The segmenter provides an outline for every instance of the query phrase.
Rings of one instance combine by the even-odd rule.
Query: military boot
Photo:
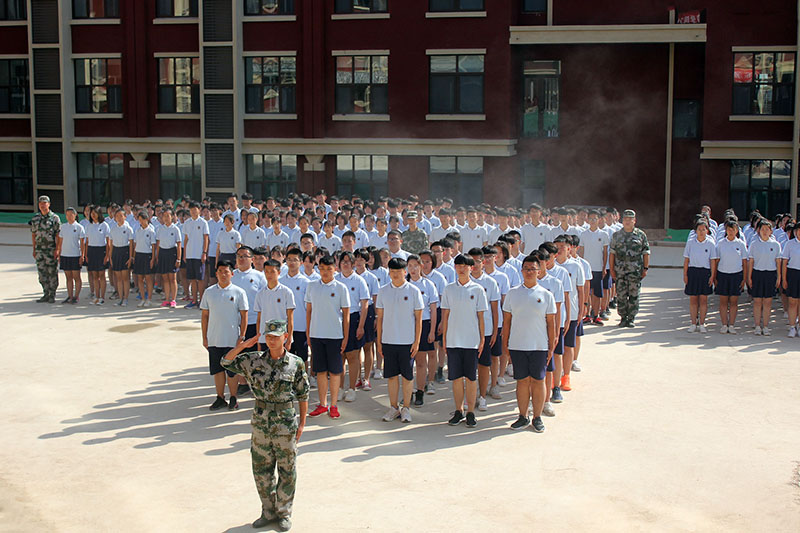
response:
[[[35,301],[38,303],[42,303],[46,302],[48,298],[47,294],[44,294],[44,295]]]
[[[279,531],[289,531],[291,528],[292,524],[290,519],[288,518],[281,518],[278,522],[277,526]]]
[[[263,515],[258,519],[252,523],[252,527],[256,529],[263,528],[268,525],[276,519],[275,517],[268,517]]]

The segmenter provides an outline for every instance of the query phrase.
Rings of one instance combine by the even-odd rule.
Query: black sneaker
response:
[[[611,309],[616,309],[617,307],[616,297],[609,302],[609,303],[608,307]]]
[[[416,406],[422,406],[423,404],[423,399],[424,391],[422,390],[419,390],[415,391],[415,397],[413,403]]]
[[[237,396],[243,396],[251,392],[250,388],[248,384],[239,384],[237,388]]]
[[[209,410],[214,411],[221,409],[227,406],[228,405],[224,398],[217,396],[216,400],[214,402],[209,408]]]
[[[476,427],[477,424],[474,412],[468,412],[466,416],[466,425],[468,428],[472,428]]]
[[[71,303],[71,299],[72,298],[68,297],[60,303],[65,304]]]
[[[560,403],[563,401],[563,397],[561,393],[560,387],[555,387],[552,389],[551,400],[554,403]]]
[[[540,433],[544,432],[545,428],[545,427],[541,418],[542,417],[535,417],[532,423],[532,427],[534,432]]]
[[[438,366],[436,375],[435,380],[437,383],[442,384],[446,382],[446,381],[443,375],[443,367],[439,367]]]
[[[228,410],[231,411],[237,410],[239,407],[238,402],[236,396],[231,396],[229,400],[228,406]]]
[[[461,422],[464,417],[461,411],[460,410],[456,410],[453,414],[452,418],[448,421],[448,424],[452,426],[456,426],[457,425]]]
[[[515,430],[519,430],[525,428],[530,422],[528,418],[524,416],[519,415],[518,419],[513,423],[511,424],[510,429]]]

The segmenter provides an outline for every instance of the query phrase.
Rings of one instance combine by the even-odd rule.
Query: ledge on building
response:
[[[27,26],[28,24],[27,20],[2,20],[4,21],[0,21],[0,27],[10,27],[23,26]]]
[[[430,19],[443,18],[483,18],[487,17],[487,11],[456,11],[454,12],[426,12],[425,17]]]
[[[644,25],[576,25],[534,26],[511,26],[509,43],[513,45],[536,44],[606,44],[629,43],[680,43],[707,42],[707,24],[646,24]]]
[[[30,113],[4,113],[0,114],[0,119],[6,120],[7,119],[30,119],[31,115]]]
[[[168,119],[200,119],[201,115],[198,113],[158,113],[154,116],[157,120]]]
[[[296,15],[245,15],[242,19],[243,22],[292,22],[296,21]]]
[[[244,120],[295,120],[299,117],[297,114],[289,113],[248,113],[244,115]]]
[[[390,114],[372,114],[364,113],[362,114],[335,114],[330,118],[334,121],[342,121],[365,122],[386,122],[390,121]]]
[[[76,113],[72,115],[74,119],[122,119],[124,114],[120,113]]]
[[[425,118],[428,121],[486,121],[486,114],[427,114]]]
[[[718,141],[702,140],[701,145],[702,151],[700,155],[700,159],[709,160],[766,159],[781,159],[788,160],[792,159],[792,141],[754,141],[746,140]]]
[[[734,122],[792,122],[794,119],[793,115],[729,115],[729,121]]]
[[[70,20],[70,25],[76,25],[74,26],[83,25],[121,25],[121,18],[87,18],[85,19],[74,19]]]
[[[371,13],[355,14],[346,13],[342,14],[331,14],[331,20],[349,20],[390,19],[390,13]]]
[[[160,17],[153,19],[153,24],[156,25],[183,24],[195,24],[199,23],[199,17]]]

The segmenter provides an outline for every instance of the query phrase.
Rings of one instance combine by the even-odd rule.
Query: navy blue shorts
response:
[[[602,272],[598,272],[592,271],[592,278],[590,281],[590,288],[592,293],[595,297],[602,298],[603,294],[603,285]]]
[[[684,293],[690,296],[708,295],[712,293],[712,288],[709,284],[711,273],[710,268],[689,267],[687,274],[688,282],[686,283]]]
[[[202,259],[186,259],[186,272],[187,280],[202,280],[204,277],[204,265]]]
[[[566,347],[574,348],[576,345],[576,337],[578,326],[578,319],[570,321],[567,329],[564,335],[564,343]]]
[[[235,265],[236,263],[236,253],[220,253],[219,256],[219,261],[229,261],[233,264]],[[215,269],[216,267],[216,262],[215,264]]]
[[[752,285],[748,293],[754,298],[770,298],[774,297],[776,293],[777,271],[769,271],[753,270],[752,275]]]
[[[209,357],[209,363],[210,375],[215,375],[221,372],[226,371],[228,377],[234,377],[236,374],[230,371],[225,370],[220,361],[233,347],[215,347],[209,346],[207,349]]]
[[[348,343],[347,341],[346,352],[359,350],[364,346],[366,334],[366,324],[365,327],[365,335],[360,339],[357,338],[358,325],[360,318],[360,312],[354,312],[350,314]]]
[[[112,271],[118,272],[131,269],[126,262],[130,259],[130,250],[129,246],[122,246],[120,247],[112,247],[111,264],[112,262]]]
[[[492,348],[490,344],[491,336],[485,336],[484,339],[483,347],[479,355],[478,362],[479,365],[487,367],[491,366],[491,354]]]
[[[106,250],[106,246],[89,246],[87,249],[87,268],[89,272],[100,272],[106,270],[108,266],[104,261]]]
[[[497,334],[496,341],[494,345],[491,349],[491,356],[498,357],[502,355],[502,327],[497,328]]]
[[[715,293],[720,296],[737,297],[741,295],[741,285],[743,278],[743,272],[733,273],[726,273],[718,272],[716,280]]]
[[[547,364],[546,369],[547,372],[554,372],[555,368],[554,363],[555,359],[553,356]]]
[[[443,337],[441,336],[443,335],[438,332],[439,330],[439,326],[442,322],[442,310],[441,308],[437,308],[437,331],[435,339],[437,343],[438,342],[441,343]]]
[[[787,267],[786,274],[787,288],[785,292],[789,298],[800,298],[800,270]]]
[[[413,380],[413,372],[411,359],[410,355],[411,351],[411,345],[382,344],[382,349],[384,360],[384,365],[383,374],[386,379],[401,375],[405,379],[409,381]]]
[[[377,336],[375,326],[376,313],[375,312],[374,304],[370,304],[368,307],[367,314],[365,321],[363,343],[366,344],[375,341]]]
[[[312,369],[315,373],[326,372],[333,374],[343,374],[343,364],[341,350],[342,339],[333,339],[311,338],[310,342],[312,357]]]
[[[301,358],[305,363],[308,359],[308,341],[307,337],[306,332],[302,332],[294,331],[292,336],[293,340],[292,343],[291,352]]]
[[[216,260],[216,256],[208,256],[206,260],[205,267],[205,271],[209,278],[215,278]]]
[[[146,253],[136,252],[134,256],[134,275],[148,275],[152,274],[151,262],[152,260],[152,253]]]
[[[419,352],[427,352],[435,350],[435,343],[428,343],[428,339],[430,332],[431,322],[429,318],[428,320],[423,320],[422,323],[421,333],[419,347]]]
[[[554,353],[559,355],[563,354],[564,342],[565,334],[565,330],[562,326],[559,330],[559,335],[558,342],[555,348]]]
[[[249,339],[257,335],[258,325],[255,323],[251,324],[248,324],[246,330],[245,335],[245,339]]]
[[[477,377],[478,353],[477,349],[457,348],[447,348],[448,379],[451,381],[461,378],[465,378],[471,381],[475,381]]]
[[[606,290],[610,290],[612,287],[613,283],[613,279],[610,273],[610,270],[607,270],[605,275],[603,279],[603,288]]]
[[[159,249],[157,264],[156,269],[156,273],[161,274],[171,274],[177,272],[178,268],[176,268],[177,251],[177,247],[173,248]]]
[[[584,333],[583,320],[579,321],[578,322],[576,333],[576,337],[580,337],[584,336]]]
[[[540,351],[531,351],[509,350],[513,368],[514,380],[520,380],[529,377],[539,381],[544,380],[546,375],[547,359],[548,352],[546,350]]]
[[[71,257],[61,256],[59,261],[61,270],[66,271],[80,271],[81,269],[80,257]]]

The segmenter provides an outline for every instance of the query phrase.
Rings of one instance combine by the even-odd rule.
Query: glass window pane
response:
[[[90,59],[91,79],[91,83],[94,85],[105,85],[107,76],[106,73],[106,61],[102,59]]]
[[[773,85],[768,85],[758,84],[756,87],[755,101],[754,102],[755,108],[754,112],[757,114],[772,114],[773,108]]]
[[[734,56],[734,83],[751,83],[753,80],[753,53],[736,53]]]
[[[27,204],[32,202],[32,179],[14,179],[14,202],[17,204]]]
[[[734,84],[733,89],[733,114],[750,114],[752,111],[753,98],[752,97],[753,86],[749,84]]]
[[[92,91],[91,87],[77,87],[76,90],[76,111],[79,113],[87,113],[92,111]]]
[[[353,112],[353,91],[351,86],[337,86],[335,89],[335,109],[337,114],[347,114]]]
[[[456,72],[456,55],[435,55],[430,57],[430,73],[451,73]]]
[[[297,177],[297,156],[293,155],[283,155],[282,158],[282,175],[284,180],[289,181],[296,181]]]
[[[110,154],[110,164],[109,175],[110,179],[115,180],[124,180],[124,158],[123,154]]]
[[[275,180],[279,179],[280,175],[280,155],[264,155],[263,164],[263,170],[264,178],[268,180]]]
[[[731,190],[747,190],[749,183],[750,161],[746,160],[731,160],[731,177],[730,186]]]
[[[280,59],[280,68],[281,72],[280,79],[281,84],[296,84],[296,58],[292,57],[285,57]]]
[[[353,58],[355,74],[354,72],[354,83],[359,84],[365,84],[370,83],[370,56],[357,56]]]
[[[262,59],[263,67],[263,76],[262,83],[277,84],[279,80],[280,61],[278,57],[266,57]]]
[[[193,154],[193,169],[194,177],[195,181],[200,180],[202,176],[202,154]]]
[[[252,181],[262,178],[262,156],[258,155],[246,155],[246,175],[248,180]]]
[[[460,107],[459,111],[465,113],[483,113],[483,75],[468,75],[459,77],[459,103]]]
[[[112,85],[122,85],[122,76],[121,59],[108,59],[106,62],[106,76],[107,84]]]
[[[10,85],[22,86],[27,87],[29,83],[28,78],[29,78],[28,67],[28,61],[23,59],[18,60],[9,60],[9,67]],[[0,71],[4,71],[4,68],[0,67]]]
[[[352,175],[353,167],[353,160],[352,156],[343,155],[339,155],[337,158],[337,179],[351,179]]]
[[[95,179],[108,179],[109,169],[109,158],[108,154],[104,153],[98,153],[94,155],[94,175]]]
[[[278,112],[280,111],[279,102],[279,92],[277,86],[269,85],[265,85],[263,88],[263,93],[262,97],[263,103],[262,111],[267,113]]]
[[[96,86],[92,88],[92,111],[96,113],[104,112],[108,112],[107,101],[107,94],[106,87],[102,86]]]
[[[388,56],[372,56],[372,83],[384,84],[388,83]]]
[[[192,167],[193,163],[193,154],[177,154],[177,178],[180,180],[191,180],[193,176],[193,171]]]
[[[429,169],[431,173],[456,173],[456,158],[451,156],[431,156],[429,159]]]
[[[482,10],[484,4],[483,0],[460,0],[460,10]]]
[[[371,165],[371,156],[354,156],[354,179],[358,182],[363,182],[370,181]]]
[[[769,189],[770,165],[770,160],[752,160],[751,175],[751,189]]]
[[[161,164],[160,162],[161,170],[161,178],[164,179],[172,180],[176,179],[176,154],[161,154]]]
[[[336,58],[336,84],[347,84],[352,83],[352,57],[346,56],[341,56]]]
[[[261,84],[262,66],[262,61],[260,57],[247,57],[245,60],[245,79],[247,84]]]
[[[261,101],[262,89],[260,85],[255,86],[250,86],[246,88],[246,112],[251,113],[256,113],[262,111],[261,106]]]
[[[175,112],[175,90],[173,86],[166,86],[162,87],[159,87],[158,96],[159,94],[159,112],[164,113],[171,113]]]
[[[13,153],[13,175],[18,178],[23,177],[28,178],[32,177],[31,153],[18,153]]]
[[[191,58],[175,58],[175,84],[191,84],[192,80],[191,66]]]
[[[793,83],[789,85],[779,85],[775,87],[773,113],[777,115],[793,115],[794,99],[794,85]]]
[[[13,177],[13,165],[12,154],[8,152],[4,153],[0,152],[0,177],[7,178]]]
[[[281,86],[280,95],[280,111],[284,113],[294,113],[296,104],[295,88],[292,84],[288,86]]]
[[[749,195],[747,191],[731,191],[730,196],[730,204],[737,216],[741,220],[746,220],[749,215],[748,203]]]
[[[456,0],[430,0],[429,7],[431,11],[450,11],[454,10]]]
[[[455,109],[455,76],[435,76],[430,79],[430,113],[452,113]]]
[[[372,156],[372,178],[374,182],[388,182],[388,177],[389,157],[384,155]]]
[[[195,85],[199,85],[200,81],[200,62],[199,57],[191,58],[191,68],[192,76],[191,83]]]
[[[458,56],[458,72],[484,72],[484,55],[467,55],[467,56]]]
[[[773,82],[774,66],[774,55],[771,53],[759,53],[755,55],[755,60],[754,64],[755,68],[755,81],[765,83]]]
[[[193,111],[192,106],[192,93],[191,86],[176,86],[174,90],[175,94],[175,112],[180,113],[190,113]]]
[[[776,72],[775,81],[778,83],[794,83],[795,59],[795,53],[776,53],[776,62],[775,66]]]
[[[388,113],[388,85],[374,85],[370,87],[370,112],[375,113],[384,114]]]
[[[75,81],[76,85],[89,85],[91,82],[91,77],[89,67],[90,60],[75,60]],[[0,69],[0,72],[5,71],[5,69]],[[2,83],[1,79],[0,83]]]
[[[159,84],[164,85],[170,85],[175,83],[174,70],[174,58],[159,58],[158,62],[159,68]]]
[[[458,172],[464,174],[479,174],[483,172],[483,157],[458,157],[457,162]]]
[[[791,161],[785,160],[776,160],[772,162],[772,180],[771,185],[773,190],[787,190],[790,188],[791,178]]]
[[[78,153],[77,156],[78,179],[91,179],[93,176],[93,158],[91,153]]]
[[[13,204],[13,183],[11,179],[0,179],[0,204]]]

